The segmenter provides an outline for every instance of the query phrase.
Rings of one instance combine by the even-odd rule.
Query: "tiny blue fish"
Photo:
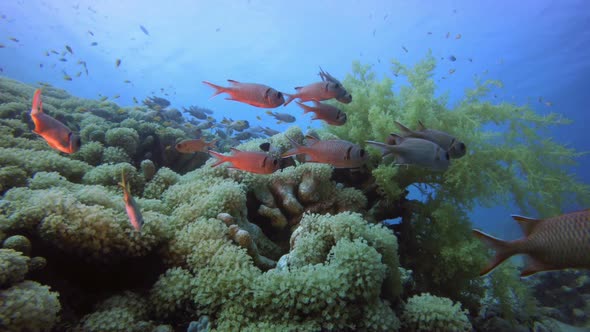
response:
[[[149,32],[148,31],[144,26],[140,25],[140,29],[147,35],[149,36]]]

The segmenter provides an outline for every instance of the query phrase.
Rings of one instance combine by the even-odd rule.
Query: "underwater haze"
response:
[[[64,1],[10,0],[0,6],[0,175],[0,267],[0,296],[12,300],[0,305],[0,330],[15,331],[247,331],[433,331],[565,330],[590,328],[590,263],[572,253],[587,250],[590,216],[566,213],[587,209],[590,202],[590,143],[588,139],[590,70],[590,4],[586,1],[268,1],[256,0],[186,1]],[[488,234],[507,241],[529,236],[532,228],[513,214],[552,221],[557,240],[539,235],[541,248],[526,261],[502,261],[520,250],[505,251]],[[218,96],[213,86],[240,86],[227,80],[262,84],[288,101],[290,95],[309,106],[330,105],[328,113],[307,112],[295,102],[268,106],[250,95],[224,90]],[[343,92],[307,98],[294,88],[316,83],[336,84]],[[26,296],[37,299],[43,309],[28,308],[30,316],[22,314]],[[552,261],[540,252],[556,252],[562,263]],[[577,222],[573,230],[557,223]],[[342,101],[346,91],[353,101]]]

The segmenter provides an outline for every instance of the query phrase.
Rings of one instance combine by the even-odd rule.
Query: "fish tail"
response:
[[[310,112],[313,112],[313,109],[311,107],[300,102],[295,102],[304,110],[303,113],[306,114]]]
[[[220,86],[216,85],[207,81],[203,81],[201,82],[215,89],[216,90],[212,96],[209,98],[212,98],[219,94],[230,91],[228,90],[230,89]]]
[[[501,240],[478,230],[473,229],[473,235],[496,252],[494,258],[489,262],[487,266],[483,268],[480,272],[480,276],[486,275],[505,260],[512,256],[514,254],[513,249],[508,241]]]
[[[220,139],[214,139],[206,145],[208,146],[208,147],[213,149],[214,147],[215,149],[216,145],[219,140]]]
[[[32,105],[31,115],[35,115],[43,112],[42,104],[41,89],[36,89],[35,93],[34,94]]]
[[[282,154],[281,155],[282,158],[286,158],[292,156],[304,153],[304,147],[298,143],[290,137],[286,136],[289,140],[293,146],[293,148],[289,150]]]
[[[296,98],[297,98],[297,95],[290,94],[284,93],[282,94],[287,97],[284,104],[283,105],[283,106],[287,106],[290,103]]]
[[[401,122],[395,121],[396,126],[398,127],[401,132],[405,135],[408,135],[412,133],[412,130],[400,123]]]
[[[389,145],[384,143],[373,141],[366,141],[366,143],[375,147],[379,148],[382,154],[382,157],[384,157],[388,155],[393,154],[396,147],[396,146]]]
[[[208,150],[209,154],[218,159],[215,163],[211,165],[211,167],[215,167],[225,162],[229,162],[230,160],[230,156],[227,156],[222,154],[218,152],[213,150]]]
[[[124,170],[122,170],[122,178],[121,176],[122,181],[117,184],[122,188],[122,189],[124,192],[128,190],[128,186],[126,180],[126,178]]]

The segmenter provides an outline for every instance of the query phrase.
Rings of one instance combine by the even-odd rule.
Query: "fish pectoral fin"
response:
[[[526,255],[524,268],[521,272],[520,276],[523,277],[527,277],[538,272],[553,270],[555,269],[555,268],[539,260],[532,256],[528,255]]]
[[[56,150],[57,150],[61,151],[60,147],[53,143],[47,140],[45,140],[50,147]]]

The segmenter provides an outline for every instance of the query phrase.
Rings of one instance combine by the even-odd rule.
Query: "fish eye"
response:
[[[278,92],[277,95],[277,96],[279,99],[283,98],[283,96],[282,92]]]
[[[277,158],[276,160],[275,158],[273,161],[273,166],[277,166],[278,162]]]
[[[466,151],[466,145],[463,143],[461,143],[459,147],[460,147],[460,151]]]
[[[364,157],[366,153],[364,149],[361,149],[359,153],[360,153],[360,157],[363,158]]]
[[[335,83],[335,88],[338,89],[342,86],[338,83]]]
[[[450,160],[450,156],[448,152],[445,153],[445,158],[446,160]]]

